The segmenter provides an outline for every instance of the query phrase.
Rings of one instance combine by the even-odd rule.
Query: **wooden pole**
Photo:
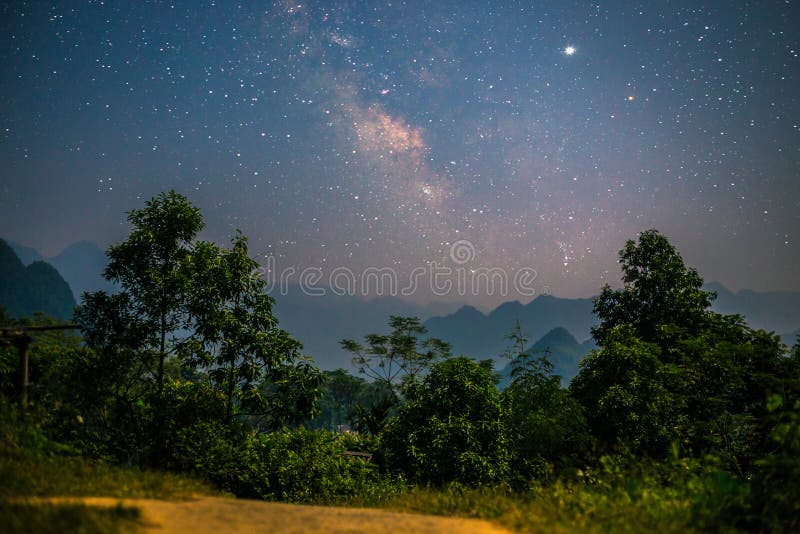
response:
[[[29,346],[33,339],[28,332],[34,331],[67,330],[72,330],[79,329],[81,326],[74,324],[67,324],[63,325],[18,326],[6,326],[0,327],[0,345],[7,344],[12,344],[16,347],[19,357],[18,382],[20,403],[23,408],[27,406],[28,402],[29,376]]]
[[[29,335],[21,335],[14,340],[19,356],[18,382],[19,388],[19,400],[20,404],[23,408],[27,407],[28,401],[29,375],[29,345],[32,339]]]

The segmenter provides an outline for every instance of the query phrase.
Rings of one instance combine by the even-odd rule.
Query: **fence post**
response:
[[[27,335],[22,335],[15,339],[15,344],[18,351],[19,359],[19,374],[18,378],[19,390],[19,400],[20,404],[23,408],[27,407],[28,401],[29,373],[29,356],[28,349],[32,338]]]

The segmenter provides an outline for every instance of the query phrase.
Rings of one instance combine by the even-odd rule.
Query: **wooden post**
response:
[[[18,351],[19,359],[18,381],[19,387],[19,398],[20,404],[23,408],[27,407],[28,401],[29,373],[29,355],[28,353],[29,345],[32,340],[31,336],[23,335],[15,339],[15,344]]]
[[[33,339],[29,332],[59,330],[75,330],[80,328],[80,325],[70,324],[60,325],[22,326],[0,326],[0,346],[5,346],[10,344],[14,345],[18,352],[19,358],[18,381],[20,403],[24,409],[28,403],[29,375],[29,356],[28,352],[29,346]]]

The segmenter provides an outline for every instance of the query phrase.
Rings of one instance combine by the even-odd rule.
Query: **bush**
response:
[[[400,409],[399,415],[387,426],[384,437],[387,464],[392,469],[403,472],[414,481],[437,484],[456,482],[473,485],[504,480],[508,474],[508,455],[500,396],[495,386],[491,369],[463,356],[433,365],[430,373],[421,384],[407,390],[407,402]]]
[[[403,488],[402,481],[379,476],[377,464],[344,455],[346,450],[368,450],[375,446],[364,442],[361,436],[303,429],[285,429],[267,434],[239,431],[234,433],[217,423],[203,422],[180,431],[175,447],[175,467],[192,471],[216,483],[223,489],[240,497],[257,498],[303,503],[334,504],[348,502],[367,504],[378,502],[393,495]]]
[[[769,407],[778,423],[771,432],[770,437],[775,447],[772,453],[757,461],[757,469],[753,484],[754,488],[753,506],[760,529],[767,531],[800,531],[800,402],[795,403],[792,407],[782,410],[782,398],[776,395],[770,398]]]

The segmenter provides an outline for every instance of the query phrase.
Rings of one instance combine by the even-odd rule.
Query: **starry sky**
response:
[[[795,1],[528,2],[421,1],[137,2],[5,2],[0,8],[0,235],[53,255],[69,244],[84,239],[106,246],[127,236],[125,213],[159,192],[174,188],[202,209],[208,225],[202,236],[224,244],[238,227],[249,237],[253,255],[274,258],[276,269],[315,267],[326,275],[335,269],[393,268],[401,280],[432,261],[470,269],[536,270],[535,290],[567,297],[595,295],[604,283],[618,281],[617,251],[640,231],[654,227],[664,232],[702,276],[736,289],[800,290],[800,32],[800,9]],[[513,294],[433,295],[421,288],[412,300],[450,299],[488,305],[520,297]],[[453,245],[467,243],[467,256],[453,263]]]

